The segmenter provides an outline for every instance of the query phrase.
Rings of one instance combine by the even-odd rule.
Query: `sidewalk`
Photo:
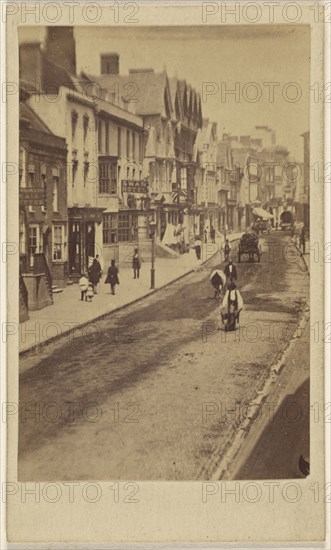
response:
[[[68,340],[74,330],[125,306],[153,293],[172,282],[199,268],[209,260],[220,250],[224,240],[220,237],[215,244],[209,242],[202,245],[202,258],[198,262],[194,250],[175,259],[156,258],[155,265],[155,290],[150,289],[151,262],[142,262],[139,279],[133,280],[133,271],[130,264],[126,267],[120,268],[119,273],[120,286],[116,286],[116,293],[114,297],[110,292],[110,285],[104,284],[106,272],[103,276],[98,287],[98,294],[93,297],[92,303],[80,301],[80,290],[77,284],[65,287],[62,293],[53,295],[54,304],[41,310],[29,312],[29,320],[19,325],[19,349],[20,355],[44,345],[48,342],[68,333]],[[243,233],[232,233],[228,237],[230,242],[239,238]]]

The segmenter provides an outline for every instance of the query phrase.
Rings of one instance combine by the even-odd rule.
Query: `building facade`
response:
[[[67,215],[67,176],[66,172],[67,156],[67,148],[65,139],[54,135],[42,120],[26,102],[26,96],[20,100],[20,117],[19,122],[20,138],[19,161],[19,232],[21,269],[22,273],[33,272],[37,269],[49,270],[52,284],[62,287],[66,284],[68,273],[68,238]]]

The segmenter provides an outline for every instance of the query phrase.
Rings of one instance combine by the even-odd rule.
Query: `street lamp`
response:
[[[150,232],[152,240],[151,243],[151,281],[151,289],[155,289],[155,236],[156,224],[154,221],[150,221],[152,222],[149,222]]]

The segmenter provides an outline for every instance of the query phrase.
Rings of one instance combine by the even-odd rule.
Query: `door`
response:
[[[95,227],[94,222],[87,222],[85,228],[85,238],[86,260],[86,266],[88,266],[88,259],[90,258],[94,258],[95,254]]]
[[[79,274],[81,271],[81,225],[79,221],[69,221],[69,274],[75,273]]]

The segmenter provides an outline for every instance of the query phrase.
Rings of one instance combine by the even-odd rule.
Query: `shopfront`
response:
[[[69,264],[69,276],[73,277],[77,277],[83,272],[87,270],[91,261],[98,253],[100,256],[102,251],[99,244],[96,240],[96,234],[97,226],[100,226],[102,222],[102,214],[104,209],[91,207],[87,208],[74,207],[68,209],[69,220],[68,225],[68,242]]]

